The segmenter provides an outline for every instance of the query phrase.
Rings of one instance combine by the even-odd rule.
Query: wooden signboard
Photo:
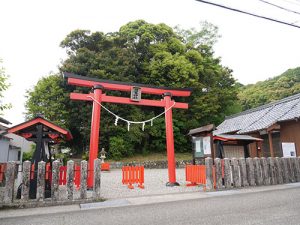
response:
[[[212,155],[211,154],[211,137],[209,136],[206,136],[202,137],[195,137],[193,138],[194,154],[194,158],[199,158]]]

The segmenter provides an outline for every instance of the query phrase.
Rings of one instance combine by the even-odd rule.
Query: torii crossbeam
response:
[[[78,86],[92,88],[93,92],[88,94],[76,93],[71,93],[69,97],[73,100],[93,101],[93,107],[91,125],[90,141],[89,162],[88,187],[93,187],[93,181],[94,159],[96,159],[98,154],[98,148],[100,125],[100,117],[101,107],[98,103],[107,102],[112,103],[127,104],[160,107],[164,107],[166,112],[165,115],[166,137],[169,182],[167,182],[167,186],[176,186],[180,185],[176,181],[175,164],[174,143],[172,117],[172,108],[188,109],[188,104],[186,103],[175,102],[170,98],[173,96],[188,97],[191,93],[191,89],[187,88],[177,88],[157,87],[141,84],[120,82],[114,81],[97,79],[88,77],[81,76],[69,73],[64,73],[64,75],[68,80],[68,84]],[[105,90],[109,90],[129,92],[135,87],[138,87],[143,94],[163,95],[163,99],[159,100],[140,99],[139,101],[135,101],[130,98],[123,97],[109,96],[102,92]]]

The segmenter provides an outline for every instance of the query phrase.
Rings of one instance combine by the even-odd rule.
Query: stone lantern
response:
[[[101,171],[109,171],[110,169],[110,165],[109,163],[105,163],[104,160],[106,157],[106,153],[107,153],[104,149],[103,147],[101,151],[100,151],[101,167]]]
[[[101,151],[100,150],[100,155],[101,163],[104,163],[104,159],[106,158],[106,153],[107,153],[104,149],[103,147]]]

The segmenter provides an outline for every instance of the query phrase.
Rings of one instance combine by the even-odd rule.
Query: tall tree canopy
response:
[[[4,67],[1,66],[2,62],[1,58],[0,60],[0,115],[4,114],[3,113],[3,110],[7,109],[11,107],[11,105],[7,103],[3,103],[1,99],[4,97],[3,94],[3,92],[7,90],[9,86],[9,84],[7,82],[8,76],[6,75]]]
[[[219,123],[227,113],[231,113],[230,106],[236,99],[236,92],[235,81],[232,77],[231,70],[221,65],[220,59],[214,57],[212,47],[217,37],[217,28],[206,22],[200,31],[194,29],[186,30],[178,28],[174,29],[164,24],[152,24],[142,20],[137,20],[121,27],[118,32],[111,33],[91,32],[87,30],[76,30],[70,33],[61,43],[61,47],[65,48],[69,58],[62,62],[60,70],[97,78],[178,88],[189,87],[193,88],[192,96],[188,98],[178,98],[174,100],[189,102],[189,110],[174,110],[173,116],[176,151],[190,151],[190,143],[186,135],[189,129],[209,123]],[[65,125],[72,131],[76,143],[73,143],[73,150],[80,151],[86,149],[89,141],[89,131],[91,112],[91,104],[71,101],[67,95],[72,91],[90,91],[83,88],[77,88],[65,85],[61,75],[54,75],[40,80],[34,89],[28,92],[27,111],[28,117],[33,117],[36,113],[41,112],[48,118]],[[144,133],[139,125],[133,125],[128,133],[125,123],[114,127],[114,118],[102,110],[101,121],[101,147],[105,147],[113,158],[123,157],[139,152],[144,153],[150,151],[165,151],[165,139],[164,118],[155,119],[153,126],[146,126]],[[108,108],[123,118],[137,121],[149,119],[163,111],[163,108],[140,107],[136,106],[107,104]],[[121,95],[116,92],[108,92],[112,95]]]

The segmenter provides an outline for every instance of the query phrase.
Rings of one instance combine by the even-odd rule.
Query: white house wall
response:
[[[0,163],[7,162],[8,158],[9,141],[8,139],[0,137]]]

